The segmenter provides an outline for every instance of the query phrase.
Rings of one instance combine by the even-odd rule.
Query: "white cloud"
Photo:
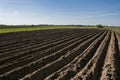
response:
[[[53,18],[54,17],[47,15],[49,16],[43,15],[45,14],[33,13],[25,12],[21,11],[21,12],[17,10],[9,11],[0,10],[0,24],[8,24],[12,25],[10,24],[14,25],[15,23],[15,25],[20,24],[49,24],[54,23]]]
[[[20,15],[19,13],[20,12],[16,10],[12,11],[6,11],[0,10],[0,18],[5,18],[14,17]]]

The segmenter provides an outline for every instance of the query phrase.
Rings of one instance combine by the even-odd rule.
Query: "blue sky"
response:
[[[115,25],[120,26],[120,0],[0,0],[0,24],[37,24],[77,24],[94,25],[98,24],[109,25]]]

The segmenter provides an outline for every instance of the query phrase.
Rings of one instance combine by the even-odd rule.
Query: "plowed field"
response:
[[[17,33],[1,34],[0,37],[0,80],[56,80],[107,80],[120,80],[120,35],[118,32],[110,30],[96,29],[62,29],[60,30],[46,30],[42,31],[24,32]]]

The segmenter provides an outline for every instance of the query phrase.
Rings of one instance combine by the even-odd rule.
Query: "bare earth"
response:
[[[110,30],[94,29],[62,29],[60,30],[47,30],[43,31],[25,32],[18,33],[2,34],[0,36],[0,80],[56,80],[107,80],[120,80],[120,35],[118,32]]]

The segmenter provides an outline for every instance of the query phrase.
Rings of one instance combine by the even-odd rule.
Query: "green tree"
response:
[[[100,24],[97,24],[99,25],[95,25],[99,28],[102,28],[105,27]]]

